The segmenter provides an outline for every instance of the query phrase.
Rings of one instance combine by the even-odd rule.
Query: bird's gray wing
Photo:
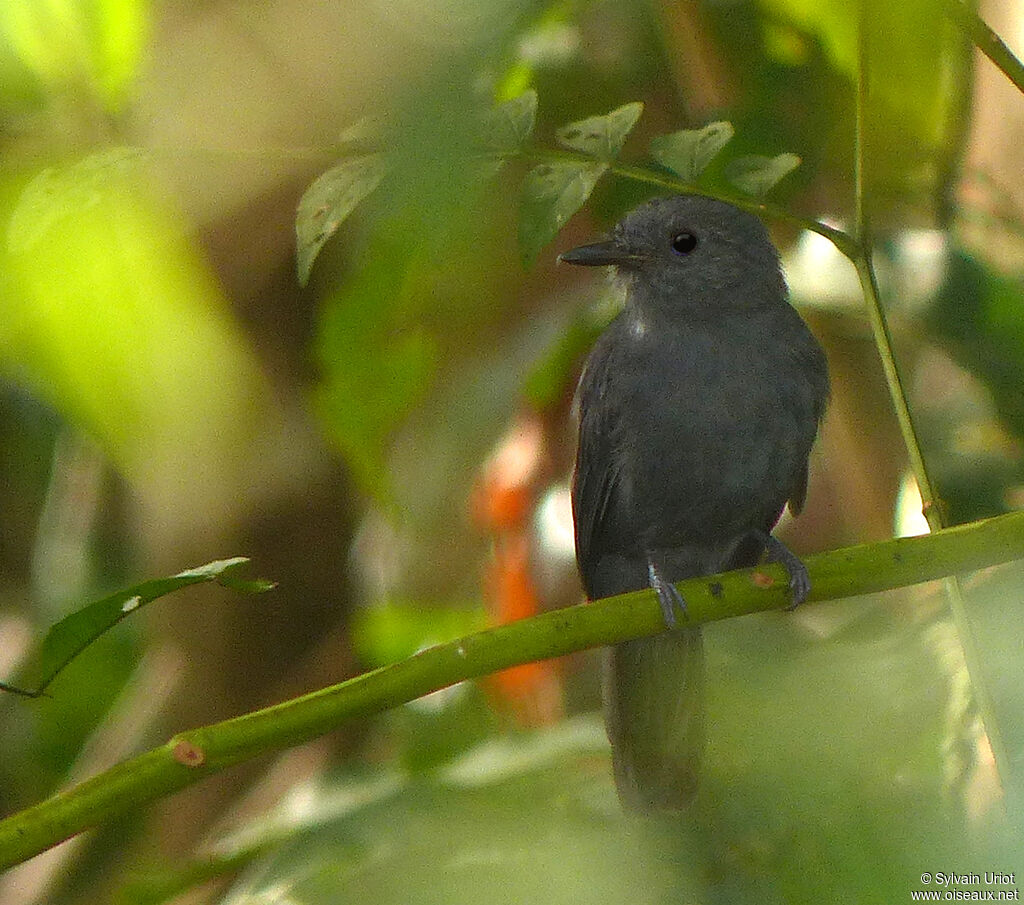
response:
[[[575,543],[578,562],[585,587],[589,596],[592,586],[592,574],[600,554],[596,542],[602,532],[619,480],[619,470],[615,464],[614,445],[616,413],[606,404],[605,393],[609,376],[608,358],[599,346],[594,350],[580,379],[575,403],[580,421],[579,439],[572,491]]]
[[[807,487],[808,481],[808,464],[805,462],[799,474],[795,485],[788,502],[788,507],[790,511],[794,516],[798,516],[802,510],[806,500]]]
[[[801,460],[803,464],[797,476],[788,503],[789,510],[795,515],[799,515],[806,500],[808,477],[808,457],[827,405],[830,390],[827,364],[823,351],[804,323],[800,321],[801,332],[805,338],[805,342],[790,347],[790,352],[799,362],[801,371],[808,376],[805,395],[799,397],[800,410],[796,413],[799,420],[806,428],[802,441]]]

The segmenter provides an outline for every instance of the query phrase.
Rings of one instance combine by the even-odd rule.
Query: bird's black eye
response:
[[[691,232],[687,231],[683,231],[676,234],[672,237],[671,244],[672,249],[676,254],[683,255],[689,254],[697,247],[698,241],[697,236]]]

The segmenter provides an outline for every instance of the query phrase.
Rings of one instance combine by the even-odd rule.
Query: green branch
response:
[[[88,828],[121,815],[223,769],[267,753],[312,740],[353,719],[380,712],[448,686],[513,666],[658,632],[663,627],[660,607],[652,591],[640,591],[547,613],[424,650],[413,657],[304,696],[216,724],[181,733],[162,746],[123,763],[0,822],[0,870],[12,866]],[[911,585],[1012,560],[1024,555],[1024,511],[916,537],[897,539],[810,556],[805,560],[813,583],[810,601],[838,599]],[[772,565],[680,582],[694,624],[785,607],[790,602],[786,576],[780,565]]]

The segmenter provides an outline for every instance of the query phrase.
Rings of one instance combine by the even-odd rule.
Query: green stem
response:
[[[870,249],[866,247],[855,261],[873,330],[889,388],[892,402],[906,446],[911,467],[918,483],[922,500],[922,510],[933,532],[942,530],[944,522],[943,508],[930,482],[893,356],[891,336],[880,304],[876,279],[870,256]],[[967,611],[959,578],[954,575],[946,580],[945,587],[968,673],[975,702],[994,757],[997,773],[1009,762],[997,721],[994,717],[995,711],[982,670],[983,661]]]
[[[866,133],[868,82],[868,25],[867,0],[859,0],[859,14],[857,28],[857,65],[855,95],[854,176],[854,229],[858,248],[852,259],[856,265],[857,258],[867,257],[864,250],[870,248],[868,216],[866,205],[867,192],[865,187]],[[866,261],[870,273],[870,261]]]
[[[661,610],[653,591],[640,591],[547,613],[424,650],[413,657],[304,696],[213,725],[182,733],[162,746],[123,763],[0,822],[0,870],[10,867],[94,825],[116,817],[232,765],[321,736],[351,719],[377,713],[461,681],[513,666],[650,634],[663,629]],[[1018,558],[1024,548],[1024,511],[912,538],[903,538],[822,553],[805,559],[812,581],[811,601],[824,601],[892,589],[983,568]],[[775,564],[680,582],[694,624],[784,607],[790,602],[787,575]]]
[[[944,527],[942,509],[928,474],[895,359],[891,334],[881,303],[870,247],[866,245],[853,260],[859,278],[869,319],[889,390],[891,401],[907,451],[910,466],[918,484],[922,500],[922,510],[932,531]],[[865,233],[867,227],[860,227]]]
[[[867,0],[860,0],[858,28],[858,59],[855,104],[855,150],[854,171],[856,251],[852,258],[858,274],[869,318],[896,416],[907,451],[911,468],[919,486],[925,516],[932,531],[943,527],[943,517],[928,474],[895,359],[892,338],[884,313],[873,263],[870,213],[867,206],[868,194],[866,185],[867,149],[867,118],[870,70],[870,54]]]
[[[1024,65],[1010,50],[996,32],[991,29],[979,15],[965,3],[960,0],[946,0],[945,4],[946,12],[954,22],[992,63],[1013,83],[1020,92],[1024,94]]]
[[[892,338],[881,302],[877,279],[873,265],[870,214],[867,208],[869,193],[866,187],[867,143],[867,122],[870,68],[870,44],[867,0],[860,0],[858,28],[858,59],[855,110],[855,236],[859,247],[853,261],[856,267],[875,340],[912,471],[919,487],[923,512],[932,532],[940,531],[945,525],[944,509],[930,480],[895,359]],[[965,604],[961,584],[952,573],[944,584],[961,646],[974,700],[992,750],[998,775],[1008,760],[982,669],[982,661]],[[963,13],[967,10],[956,0],[946,5]],[[955,714],[958,719],[968,719],[966,712]],[[974,16],[982,27],[988,27]]]

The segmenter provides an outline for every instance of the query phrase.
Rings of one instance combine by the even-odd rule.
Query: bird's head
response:
[[[588,266],[612,265],[632,291],[630,296],[641,304],[672,308],[757,307],[786,299],[786,291],[778,253],[759,219],[729,203],[698,195],[675,195],[646,202],[623,218],[615,227],[609,240],[572,249],[558,257],[563,262]]]

